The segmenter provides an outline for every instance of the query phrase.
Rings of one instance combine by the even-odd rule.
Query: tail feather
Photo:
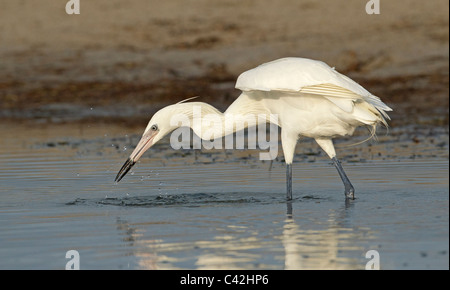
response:
[[[383,103],[379,97],[372,95],[363,98],[365,100],[367,104],[371,105],[372,108],[370,108],[373,113],[378,116],[380,122],[387,128],[389,127],[387,121],[385,120],[392,120],[386,112],[392,111],[392,108],[391,108],[384,103]]]
[[[370,132],[370,136],[367,138],[361,141],[354,143],[342,145],[336,145],[336,147],[349,147],[358,145],[368,141],[372,139],[373,139],[377,140],[376,129],[377,125],[375,124],[371,126],[367,126],[367,128]]]
[[[374,96],[370,96],[369,98],[365,98],[365,102],[361,102],[356,104],[353,111],[353,115],[357,118],[357,120],[365,124],[370,132],[370,136],[363,140],[352,144],[337,146],[340,147],[346,147],[358,145],[370,140],[373,139],[377,140],[376,132],[378,124],[383,124],[384,127],[389,128],[387,121],[391,119],[386,112],[393,110],[382,102],[378,97]]]

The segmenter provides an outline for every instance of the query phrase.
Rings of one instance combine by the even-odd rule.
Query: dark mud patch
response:
[[[7,119],[25,119],[38,120],[46,122],[90,122],[95,121],[114,122],[132,126],[146,122],[153,113],[165,106],[195,96],[199,96],[198,100],[210,103],[223,111],[239,96],[239,91],[234,88],[234,83],[237,77],[228,72],[226,66],[211,66],[209,72],[202,77],[194,78],[184,78],[177,76],[175,72],[173,78],[163,79],[154,83],[126,82],[70,82],[53,84],[45,83],[36,86],[17,81],[12,81],[0,83],[0,118]],[[374,94],[381,97],[383,101],[393,108],[391,127],[401,126],[411,124],[421,124],[439,126],[448,126],[449,122],[448,114],[449,98],[449,79],[448,74],[435,72],[427,75],[423,75],[369,79],[355,79]]]

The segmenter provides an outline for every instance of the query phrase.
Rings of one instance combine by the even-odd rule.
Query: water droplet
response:
[[[129,173],[132,175],[134,175],[134,172]]]
[[[79,173],[76,174],[79,178],[80,174]]]
[[[90,109],[92,112],[93,108],[93,107],[91,107]]]

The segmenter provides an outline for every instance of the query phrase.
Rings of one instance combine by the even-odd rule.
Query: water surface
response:
[[[294,200],[290,204],[285,202],[285,168],[280,160],[274,162],[269,171],[270,163],[257,160],[257,151],[173,151],[164,143],[145,154],[143,158],[119,184],[112,183],[115,175],[137,141],[140,131],[111,125],[31,125],[3,124],[0,128],[3,137],[0,143],[0,269],[64,269],[67,262],[66,252],[73,249],[79,251],[81,269],[364,269],[368,259],[364,256],[369,249],[379,251],[381,269],[448,269],[449,210],[448,158],[386,158],[388,151],[370,160],[346,158],[343,164],[356,189],[356,200],[345,202],[342,184],[336,171],[325,156],[304,149],[294,164]],[[442,150],[449,150],[446,144]]]

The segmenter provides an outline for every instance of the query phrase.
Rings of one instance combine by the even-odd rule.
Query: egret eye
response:
[[[152,125],[151,128],[152,131],[157,131],[158,130],[158,126],[155,124],[156,125]]]

